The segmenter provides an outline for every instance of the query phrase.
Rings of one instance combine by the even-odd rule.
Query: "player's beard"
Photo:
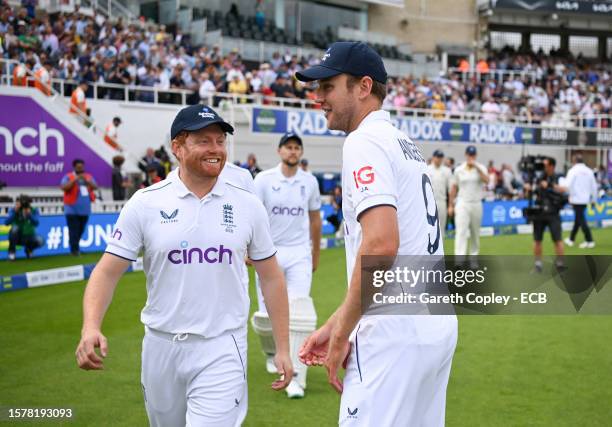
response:
[[[295,161],[291,159],[282,160],[283,163],[287,166],[291,168],[296,167],[299,163],[299,158]]]
[[[350,128],[350,124],[352,119],[355,114],[355,103],[347,96],[346,98],[332,107],[330,112],[327,115],[327,125],[329,130],[339,130],[348,133]]]
[[[226,161],[226,153],[224,150],[219,152],[203,154],[197,153],[187,148],[185,155],[185,158],[183,166],[189,173],[200,179],[206,179],[217,178],[220,174]],[[220,160],[216,163],[210,163],[206,160],[212,157],[216,157]]]

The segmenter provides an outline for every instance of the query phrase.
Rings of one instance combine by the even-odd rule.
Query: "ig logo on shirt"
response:
[[[369,190],[366,185],[373,183],[375,179],[375,175],[371,166],[365,166],[355,171],[353,171],[353,175],[356,187],[358,190],[359,188],[361,192]]]

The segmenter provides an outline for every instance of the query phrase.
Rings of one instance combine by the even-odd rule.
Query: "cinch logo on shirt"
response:
[[[360,188],[360,184],[365,185],[373,183],[375,179],[375,175],[371,166],[364,166],[358,170],[353,172],[354,180],[355,180],[356,188]]]
[[[295,207],[291,208],[287,207],[274,206],[272,209],[272,214],[277,215],[301,216],[305,215],[304,214],[304,209],[301,207]]]
[[[233,254],[231,250],[226,248],[221,244],[219,247],[211,247],[204,249],[196,247],[189,249],[186,248],[182,249],[177,249],[169,251],[167,257],[170,262],[174,264],[185,264],[200,263],[198,264],[207,263],[212,264],[224,262],[224,254],[229,264],[232,264],[232,256]],[[186,242],[182,242],[180,246],[186,246]]]

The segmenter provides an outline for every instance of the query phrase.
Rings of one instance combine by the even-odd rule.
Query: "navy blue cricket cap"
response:
[[[366,44],[362,42],[336,42],[329,47],[322,59],[321,63],[305,70],[296,72],[297,79],[301,81],[306,82],[328,78],[344,73],[359,77],[364,76],[368,76],[378,82],[385,84],[387,79],[387,74],[382,59],[379,54]]]
[[[433,152],[433,157],[437,157],[439,158],[444,157],[444,153],[441,150],[437,149]]]
[[[291,132],[283,135],[279,142],[279,148],[285,144],[292,140],[296,142],[298,145],[303,146],[302,140],[299,135],[293,132]]]
[[[471,145],[467,147],[465,153],[468,155],[475,155],[477,154],[477,150],[475,146]]]
[[[216,124],[220,125],[223,131],[233,135],[234,129],[230,124],[226,122],[211,108],[207,106],[199,104],[186,107],[179,111],[172,124],[171,129],[171,139],[173,139],[182,131],[193,131],[205,128],[211,125]]]

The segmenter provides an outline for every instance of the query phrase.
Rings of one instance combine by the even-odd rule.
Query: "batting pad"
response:
[[[274,356],[276,350],[275,343],[272,331],[272,327],[270,319],[267,313],[258,311],[252,316],[251,322],[253,329],[260,339],[262,350],[267,356]]]
[[[306,387],[307,366],[303,364],[299,361],[298,354],[301,347],[306,339],[316,328],[317,317],[312,298],[308,297],[301,297],[289,300],[289,311],[290,313],[289,326],[290,352],[295,374],[294,375],[300,386],[305,389]]]

